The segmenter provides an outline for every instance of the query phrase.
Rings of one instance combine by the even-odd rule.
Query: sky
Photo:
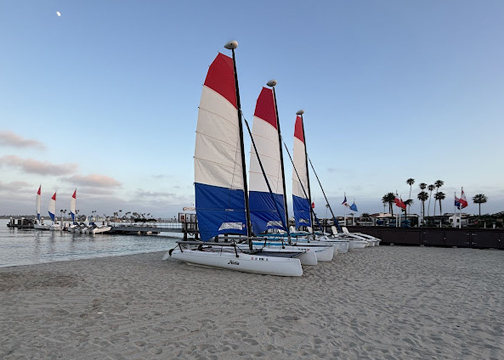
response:
[[[345,195],[359,207],[357,214],[383,212],[382,197],[389,192],[397,193],[404,200],[410,197],[409,177],[414,179],[412,212],[420,213],[419,184],[444,180],[443,212],[453,212],[453,196],[463,188],[469,202],[466,212],[476,214],[479,208],[470,199],[477,194],[486,194],[488,202],[482,205],[482,214],[504,211],[503,161],[504,107],[504,2],[500,0],[435,0],[413,1],[394,0],[262,1],[123,1],[3,0],[0,5],[0,214],[34,214],[36,190],[42,186],[42,211],[45,215],[50,197],[57,191],[57,210],[69,209],[71,195],[77,188],[77,207],[82,215],[135,212],[171,219],[185,207],[194,205],[193,154],[198,107],[208,66],[219,52],[231,55],[223,46],[229,40],[239,41],[236,57],[242,107],[245,118],[251,122],[258,94],[269,79],[277,79],[276,94],[283,139],[291,150],[296,112],[304,108],[307,151],[336,216],[348,213],[341,203]],[[322,193],[311,173],[312,196],[318,216],[329,216]],[[292,169],[286,164],[287,190],[289,194]]]

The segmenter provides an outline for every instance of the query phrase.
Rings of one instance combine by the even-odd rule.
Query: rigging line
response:
[[[244,115],[242,113],[242,117],[246,125],[249,134],[251,139],[251,142],[254,148],[255,153],[266,183],[273,202],[281,219],[283,225],[288,235],[289,239],[289,244],[290,242],[290,231],[288,227],[285,223],[285,216],[281,216],[282,212],[280,210],[278,206],[278,204],[273,195],[273,193],[265,172],[263,165],[258,152],[257,149],[249,124]]]
[[[294,163],[290,153],[285,142],[282,137],[282,140],[283,143],[290,160],[296,175],[304,195],[307,199],[309,198],[301,180],[300,176]],[[310,213],[313,215],[320,229],[322,230],[322,228],[314,211],[310,203],[309,205]],[[315,237],[316,238],[314,230],[312,226],[312,234],[315,241]]]
[[[308,158],[308,160],[315,175],[318,181],[320,187],[324,196],[326,203],[326,204],[329,208],[332,216],[333,216],[333,220],[335,225],[339,232],[341,229],[337,220],[328,201],[327,197],[323,188],[320,180],[318,176],[312,163],[310,158]]]

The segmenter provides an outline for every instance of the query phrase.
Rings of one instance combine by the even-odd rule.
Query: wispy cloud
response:
[[[107,176],[98,174],[91,174],[86,176],[80,175],[75,175],[61,180],[75,184],[76,186],[93,187],[105,187],[109,188],[114,187],[118,187],[122,185],[119,181]]]
[[[16,181],[8,183],[5,183],[0,181],[0,192],[8,192],[19,193],[20,191],[24,191],[32,185],[28,183],[23,181]],[[36,190],[37,189],[34,190],[34,194]]]
[[[44,144],[36,140],[30,139],[26,139],[12,132],[6,131],[0,131],[0,146],[20,148],[31,148],[40,149],[44,150],[46,148]]]
[[[0,166],[9,166],[20,170],[26,173],[36,174],[41,175],[54,175],[58,176],[71,174],[77,172],[78,165],[74,163],[69,163],[56,165],[48,162],[42,162],[32,159],[24,159],[19,157],[15,155],[9,155],[0,157]]]

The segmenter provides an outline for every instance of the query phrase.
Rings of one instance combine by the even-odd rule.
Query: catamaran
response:
[[[269,249],[287,248],[292,249],[302,249],[308,252],[314,252],[318,261],[331,261],[334,255],[334,249],[330,244],[317,242],[308,243],[308,242],[299,243],[293,240],[289,231],[287,203],[285,194],[286,190],[281,134],[275,90],[276,80],[271,80],[267,84],[270,88],[263,87],[256,103],[251,136],[252,142],[251,147],[249,176],[250,184],[249,196],[251,221],[254,233],[266,236],[266,240],[254,240],[254,246]]]
[[[296,235],[301,239],[308,239],[311,237],[320,241],[331,243],[334,247],[338,249],[338,253],[346,253],[350,247],[350,242],[348,238],[330,237],[322,233],[317,235],[313,229],[313,219],[316,220],[311,203],[311,192],[309,176],[308,158],[305,140],[306,139],[303,118],[304,110],[299,110],[296,114],[296,118],[294,132],[293,155],[293,163],[292,190],[295,225],[298,232]]]
[[[307,252],[303,251],[278,251],[275,256],[267,256],[265,251],[254,249],[252,242],[252,232],[250,218],[244,151],[241,107],[236,69],[235,50],[239,44],[235,41],[231,41],[224,46],[232,52],[232,59],[220,52],[210,66],[203,87],[198,116],[195,152],[195,194],[199,233],[203,242],[195,241],[180,241],[177,248],[171,249],[163,258],[171,257],[193,265],[201,265],[236,270],[245,272],[285,276],[301,276],[303,272],[301,262],[297,257]],[[245,249],[236,243],[244,238],[249,246]],[[227,242],[209,242],[213,239],[218,240],[219,236],[224,236]]]
[[[48,213],[50,217],[53,222],[49,227],[49,230],[56,231],[56,230],[60,230],[62,229],[61,225],[57,222],[56,215],[56,191],[51,198],[49,204],[48,209]]]
[[[43,220],[41,218],[41,186],[40,184],[36,197],[36,218],[34,224],[34,229],[41,230],[49,230],[49,225],[43,224]]]

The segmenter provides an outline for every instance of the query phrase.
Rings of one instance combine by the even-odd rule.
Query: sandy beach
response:
[[[348,359],[504,359],[503,275],[504,271],[504,251],[450,248],[381,246],[338,255],[333,261],[306,268],[301,279],[258,275],[189,266],[176,260],[160,261],[164,252],[4,268],[0,268],[0,359]]]

